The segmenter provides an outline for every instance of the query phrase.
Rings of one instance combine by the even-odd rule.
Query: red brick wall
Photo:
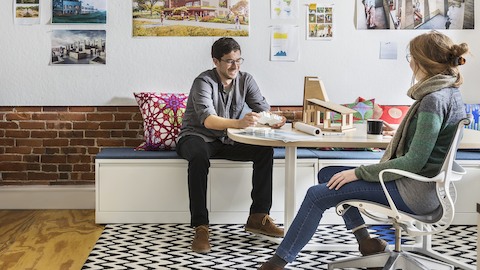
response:
[[[137,106],[115,106],[85,107],[71,106],[49,107],[25,107],[5,106],[0,108],[0,185],[71,185],[94,184],[95,180],[95,156],[103,147],[137,147],[142,141],[143,135],[142,118]],[[272,107],[273,112],[284,115],[290,120],[302,120],[302,107],[277,107]]]

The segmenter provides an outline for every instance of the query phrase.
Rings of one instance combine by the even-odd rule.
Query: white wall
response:
[[[162,37],[132,38],[131,0],[108,0],[107,25],[51,25],[51,0],[41,0],[41,24],[32,26],[20,26],[13,23],[13,0],[0,0],[0,105],[22,106],[27,105],[135,105],[131,92],[144,91],[188,92],[192,81],[203,70],[211,68],[210,47],[216,37]],[[242,54],[245,59],[242,69],[253,74],[271,105],[302,105],[304,76],[318,76],[324,81],[330,100],[338,103],[351,102],[359,95],[369,98],[375,97],[379,104],[410,104],[411,100],[405,94],[411,80],[411,73],[404,56],[407,43],[413,37],[426,31],[416,30],[388,31],[384,30],[366,31],[355,31],[354,15],[356,8],[355,0],[335,1],[335,38],[331,41],[306,41],[305,33],[306,0],[300,0],[300,17],[295,20],[271,20],[269,16],[270,0],[250,0],[251,18],[250,37],[237,38],[242,47]],[[50,48],[50,32],[54,29],[107,29],[107,66],[49,66]],[[467,58],[467,64],[461,68],[466,79],[462,89],[466,103],[480,103],[479,78],[480,35],[478,30],[452,30],[445,32],[457,42],[468,42],[473,54]],[[298,62],[269,62],[270,25],[287,23],[298,25],[300,30],[300,57]],[[396,42],[398,46],[398,60],[378,60],[380,41]],[[475,24],[479,25],[480,6],[477,2]]]

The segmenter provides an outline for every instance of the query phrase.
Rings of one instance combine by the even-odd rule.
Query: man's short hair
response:
[[[219,60],[225,55],[230,53],[233,51],[241,51],[240,45],[232,38],[227,37],[223,37],[214,42],[212,46],[212,50],[211,52],[212,58],[215,58]]]

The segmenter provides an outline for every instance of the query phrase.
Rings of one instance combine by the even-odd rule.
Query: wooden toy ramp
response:
[[[341,132],[347,130],[354,130],[353,123],[353,115],[356,111],[341,105],[329,101],[324,84],[318,77],[306,76],[304,84],[303,115],[303,122],[311,125],[320,127],[322,130],[331,131],[337,131]],[[340,124],[332,124],[332,113],[336,113],[340,115]]]

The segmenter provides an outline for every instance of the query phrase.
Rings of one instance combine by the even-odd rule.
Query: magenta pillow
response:
[[[179,133],[182,122],[182,118],[185,112],[188,95],[181,93],[164,93],[142,92],[140,93],[134,93],[135,98],[139,107],[143,119],[144,133],[144,142],[137,147],[136,150],[156,151],[161,150],[173,150],[176,145],[176,140]]]

